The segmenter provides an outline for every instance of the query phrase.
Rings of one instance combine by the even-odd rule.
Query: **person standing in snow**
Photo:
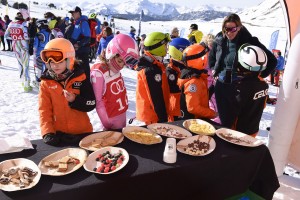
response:
[[[281,51],[278,51],[274,53],[275,56],[277,60],[277,64],[275,69],[274,78],[274,86],[279,87],[279,80],[281,75],[284,70],[284,59],[282,55],[281,56]]]
[[[0,40],[1,38],[0,42],[0,46],[1,46],[1,42],[3,47],[2,51],[5,51],[5,43],[4,36],[6,28],[6,24],[5,23],[2,19],[2,17],[0,17]]]
[[[113,36],[112,29],[109,27],[105,27],[102,31],[103,34],[100,40],[99,45],[97,51],[97,56],[101,55],[101,54],[106,51],[105,50],[109,42],[113,39],[114,35]]]
[[[163,58],[167,55],[167,46],[171,39],[169,34],[165,34],[160,32],[153,32],[146,36],[144,43],[145,49],[144,54],[139,60],[136,70],[138,71],[137,74],[136,101],[136,118],[141,121],[145,122],[145,124],[157,123],[157,122],[161,123],[164,122],[171,121],[170,116],[169,100],[170,98],[170,90],[166,73],[166,68],[163,62]]]
[[[74,25],[74,29],[70,39],[71,42],[74,46],[76,53],[76,58],[82,61],[83,66],[85,70],[86,75],[89,79],[90,75],[90,69],[89,60],[90,46],[91,34],[87,16],[83,15],[82,14],[81,10],[82,9],[77,6],[72,10],[68,12],[72,14],[72,16],[75,21]]]
[[[229,128],[245,133],[254,137],[257,135],[259,128],[259,124],[265,104],[266,96],[265,92],[268,88],[268,86],[262,78],[266,77],[275,69],[277,61],[275,57],[257,38],[252,36],[248,30],[242,24],[239,16],[233,13],[224,18],[222,25],[222,32],[218,33],[209,54],[209,67],[215,71],[214,76],[217,79],[215,87],[215,95],[220,119],[223,126]],[[266,59],[262,58],[255,68],[250,64],[250,70],[242,66],[238,56],[238,52],[242,45],[247,43],[259,47],[266,55]],[[252,99],[254,100],[250,103],[246,103]],[[258,96],[254,96],[257,94],[261,94]],[[250,50],[254,48],[249,48]],[[263,67],[263,65],[268,67]]]
[[[7,52],[8,51],[13,51],[12,46],[12,40],[8,39],[6,39],[8,46]],[[6,27],[8,27],[10,23],[12,20],[11,21],[8,15],[5,15],[4,18],[5,23]]]
[[[32,87],[30,85],[29,63],[29,57],[30,59],[29,50],[29,40],[28,31],[26,23],[26,19],[23,18],[24,14],[26,18],[30,18],[29,17],[28,13],[24,12],[27,11],[23,9],[22,12],[24,13],[18,12],[16,15],[15,19],[16,21],[10,23],[5,33],[5,38],[10,39],[12,39],[12,44],[13,50],[15,53],[18,63],[19,67],[20,77],[21,78],[24,91],[27,92],[32,91]]]
[[[40,54],[42,60],[46,65],[46,69],[41,78],[39,97],[39,104],[40,124],[41,134],[45,143],[51,145],[57,146],[63,142],[74,143],[78,143],[83,133],[89,133],[94,131],[87,113],[95,108],[95,97],[92,86],[83,69],[80,62],[75,59],[75,51],[73,45],[67,40],[63,38],[55,38],[46,44],[45,48]]]
[[[95,63],[91,68],[91,80],[93,88],[96,98],[96,110],[102,124],[104,130],[115,129],[120,129],[126,126],[126,112],[128,108],[128,101],[127,94],[124,81],[120,72],[121,69],[126,65],[130,67],[134,66],[138,60],[138,48],[136,43],[130,36],[123,34],[117,34],[108,44],[104,54],[100,54],[100,61]]]
[[[198,43],[198,45],[201,41],[203,36],[203,33],[202,32],[198,30],[198,25],[196,24],[191,24],[189,30],[190,30],[190,34],[188,35],[188,39],[192,45],[193,44]]]

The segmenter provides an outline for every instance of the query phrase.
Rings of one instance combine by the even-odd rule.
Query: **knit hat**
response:
[[[136,32],[136,29],[132,26],[130,26],[130,32]]]
[[[191,24],[190,27],[190,29],[197,30],[198,30],[198,25],[196,24]]]

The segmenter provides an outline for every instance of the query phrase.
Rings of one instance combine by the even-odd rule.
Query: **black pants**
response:
[[[2,45],[3,45],[3,50],[5,50],[5,43],[4,36],[0,36]]]
[[[252,134],[256,133],[259,129],[259,124],[265,105],[267,94],[268,84],[262,81],[257,78],[251,78],[238,82],[230,84],[225,84],[219,81],[217,81],[215,88],[215,93],[216,101],[220,119],[223,126],[234,129],[241,132],[248,134]]]
[[[8,39],[6,40],[8,45],[8,50],[12,51],[12,40]]]
[[[77,53],[76,56],[77,59],[82,61],[82,68],[84,69],[87,79],[90,80],[90,72],[89,57],[89,52],[84,52],[86,53]]]

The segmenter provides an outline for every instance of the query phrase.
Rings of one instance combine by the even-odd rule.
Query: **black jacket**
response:
[[[268,60],[267,66],[265,70],[261,72],[260,76],[263,78],[267,77],[268,75],[272,73],[275,68],[277,64],[277,60],[273,54],[262,44],[259,41],[257,37],[253,37],[247,29],[243,26],[240,30],[237,36],[237,52],[241,45],[248,43],[259,47],[263,49],[265,52],[267,56]],[[215,72],[214,76],[216,77],[221,71],[225,70],[225,68],[224,59],[226,55],[227,41],[228,40],[226,36],[223,36],[222,32],[221,32],[217,34],[211,50],[209,54],[209,67],[215,70]],[[235,65],[239,65],[238,61]],[[233,66],[237,68],[239,66]]]

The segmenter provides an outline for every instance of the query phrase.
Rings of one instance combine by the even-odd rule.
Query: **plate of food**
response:
[[[91,151],[95,151],[101,148],[108,146],[114,146],[122,142],[124,138],[123,134],[121,132],[109,131],[102,131],[104,132],[95,133],[88,136],[87,136],[80,141],[79,146],[84,149]]]
[[[226,141],[231,143],[243,146],[251,147],[255,147],[263,144],[263,142],[249,135],[230,129],[225,128],[221,128],[216,131],[217,136]]]
[[[211,153],[215,149],[216,145],[215,141],[214,140],[211,136],[201,135],[197,135],[195,136],[189,137],[185,139],[181,140],[177,143],[177,150],[182,153],[194,156],[204,156]]]
[[[0,189],[4,191],[15,191],[29,189],[35,186],[39,181],[41,177],[41,172],[37,165],[32,161],[24,158],[16,158],[18,159],[14,159],[6,160],[0,163]]]
[[[129,155],[127,151],[125,149],[116,147],[104,147],[92,153],[88,156],[87,160],[83,166],[86,171],[98,174],[103,174],[105,175],[114,173],[122,169],[128,163],[129,159]]]
[[[186,120],[183,122],[183,126],[188,130],[196,134],[207,135],[214,135],[216,130],[213,125],[203,120],[199,119],[188,119],[190,120]]]
[[[122,134],[123,132],[124,136],[128,138],[128,139],[138,143],[143,144],[150,145],[160,143],[162,142],[162,137],[159,135],[146,128],[141,127],[137,126],[127,126],[122,129]]]
[[[79,148],[68,148],[56,152],[52,154],[47,156],[41,160],[38,166],[41,171],[42,174],[44,175],[57,176],[61,176],[69,174],[75,171],[81,167],[85,162],[87,158],[87,154],[86,150]]]
[[[161,123],[155,123],[147,126],[147,128],[153,131],[153,132],[163,136],[175,138],[182,139],[189,137],[193,136],[192,135],[189,131],[185,130],[185,129],[178,126],[169,124]]]

